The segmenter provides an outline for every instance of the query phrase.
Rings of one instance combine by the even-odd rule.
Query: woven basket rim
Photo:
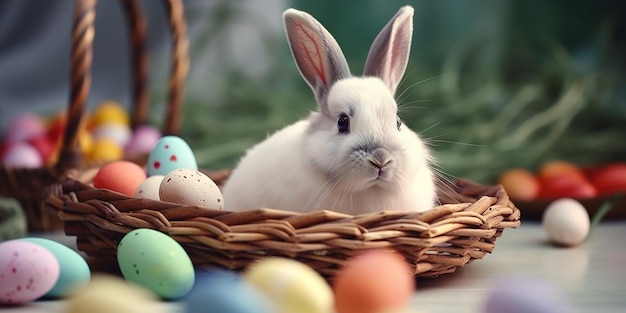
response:
[[[134,198],[104,189],[97,189],[79,181],[68,179],[49,188],[45,205],[47,209],[55,211],[64,222],[66,234],[76,236],[78,248],[86,254],[115,266],[115,254],[117,243],[126,233],[138,228],[151,228],[169,235],[184,247],[197,267],[216,266],[238,271],[260,258],[271,256],[281,256],[303,261],[326,277],[332,278],[347,258],[363,250],[381,248],[396,249],[412,266],[417,277],[433,277],[452,272],[493,251],[496,240],[506,228],[517,228],[520,224],[520,213],[501,186],[484,186],[465,180],[459,180],[454,184],[465,197],[477,196],[474,202],[444,203],[424,212],[406,211],[384,211],[352,216],[332,211],[318,211],[304,213],[263,208],[239,212],[222,211],[161,201]]]

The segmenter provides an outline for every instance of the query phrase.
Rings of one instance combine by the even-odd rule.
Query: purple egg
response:
[[[144,126],[140,126],[136,128],[131,137],[125,148],[126,149],[126,153],[130,155],[137,154],[149,153],[158,140],[161,138],[161,134],[159,130],[152,126],[146,125]]]
[[[568,313],[577,312],[573,305],[566,296],[563,291],[545,280],[529,275],[514,275],[500,278],[491,286],[492,290],[489,294],[484,304],[484,313]]]

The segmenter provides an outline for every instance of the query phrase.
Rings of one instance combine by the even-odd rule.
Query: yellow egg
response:
[[[103,124],[110,123],[117,123],[125,125],[129,125],[129,118],[128,114],[123,106],[117,102],[110,100],[101,102],[93,113],[90,120],[90,127],[96,127]]]
[[[322,277],[310,267],[294,260],[283,258],[268,258],[254,264],[244,273],[244,277],[255,286],[275,304],[279,313],[324,313],[333,312],[334,300],[333,292],[330,287]]]
[[[93,137],[89,132],[85,130],[81,130],[79,133],[78,142],[79,140],[79,145],[80,149],[84,156],[85,155],[89,155],[91,154],[93,149],[94,149],[95,143]]]
[[[89,160],[96,162],[107,162],[119,160],[123,157],[123,148],[114,141],[110,139],[106,138],[102,138],[102,139],[95,141],[93,148],[89,156]]]
[[[165,312],[169,311],[162,303],[157,300],[155,296],[148,291],[136,285],[127,282],[120,278],[113,276],[99,274],[93,276],[89,284],[74,296],[68,299],[65,312],[72,313],[98,313],[113,312],[120,313],[143,312]]]

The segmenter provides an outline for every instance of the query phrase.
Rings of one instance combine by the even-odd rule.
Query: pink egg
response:
[[[58,261],[51,252],[39,245],[29,242],[17,240],[11,240],[0,243],[0,303],[13,304],[19,304],[29,302],[37,299],[44,295],[53,288],[60,274],[60,269]]]
[[[43,120],[36,115],[32,113],[26,113],[17,117],[10,123],[5,131],[5,140],[11,142],[21,142],[26,141],[34,137],[43,136],[46,132],[46,126]]]
[[[43,166],[43,161],[42,157],[37,149],[30,145],[26,143],[19,142],[8,146],[2,158],[3,165],[10,167],[38,168]]]
[[[130,140],[125,148],[127,154],[131,155],[136,154],[146,154],[150,152],[152,148],[161,137],[160,131],[156,128],[151,126],[145,125],[136,128]]]

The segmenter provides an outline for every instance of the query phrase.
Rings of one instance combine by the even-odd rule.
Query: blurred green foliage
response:
[[[298,1],[292,1],[292,6],[309,12],[321,21],[338,40],[355,74],[359,74],[371,42],[378,32],[401,5],[408,3],[415,7],[415,30],[411,62],[397,96],[403,120],[429,143],[435,152],[439,170],[452,177],[465,177],[486,183],[494,182],[501,171],[511,167],[523,167],[533,170],[549,159],[564,159],[587,165],[626,159],[626,89],[625,78],[626,10],[624,2],[579,0],[567,1],[404,1]],[[235,66],[199,82],[191,77],[186,99],[184,136],[195,150],[201,166],[207,168],[233,167],[246,149],[272,132],[307,115],[315,106],[313,95],[293,64],[283,34],[268,31],[263,38],[266,43],[262,48],[271,58],[263,77],[252,77]],[[242,18],[263,30],[264,19],[252,17],[250,12],[239,8],[238,1],[221,1],[218,15],[214,7],[204,36],[192,42],[192,63],[201,61],[204,50],[223,47],[224,35],[222,25]],[[190,24],[197,18],[207,18],[208,12],[195,12],[189,15]]]

